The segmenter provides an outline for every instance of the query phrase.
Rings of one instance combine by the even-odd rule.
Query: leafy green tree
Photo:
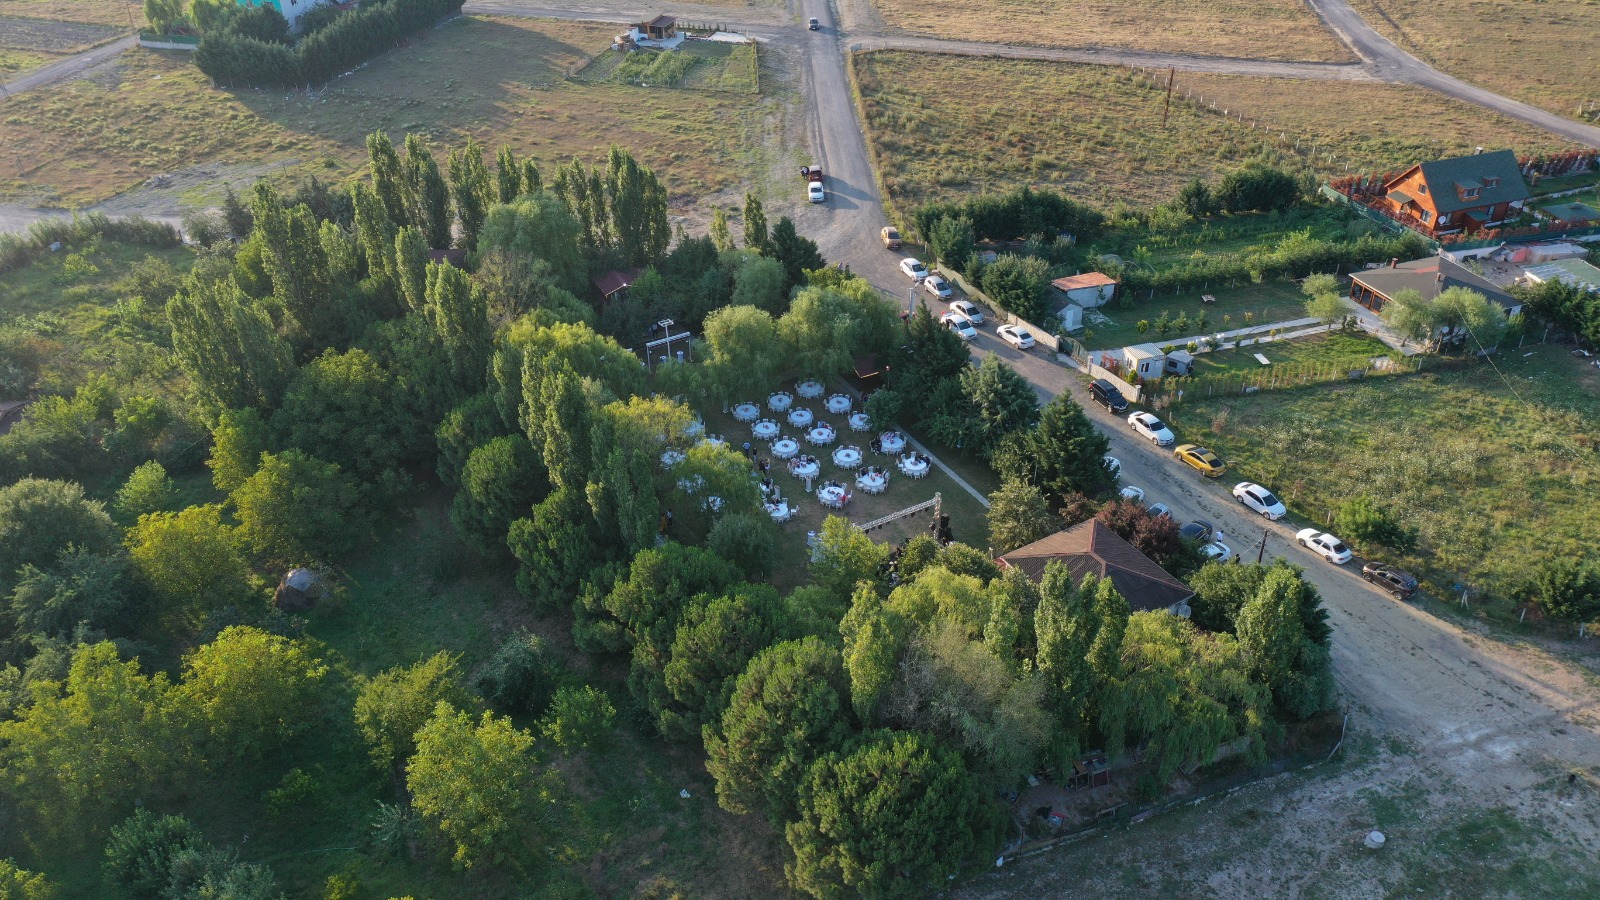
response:
[[[489,208],[496,200],[492,193],[496,188],[491,183],[488,170],[484,162],[482,146],[469,136],[464,147],[449,152],[448,159],[451,191],[461,228],[464,247],[470,250],[475,248],[478,235]]]
[[[1030,480],[1054,500],[1075,493],[1096,496],[1110,492],[1116,484],[1115,475],[1105,467],[1103,459],[1109,448],[1109,439],[1095,429],[1076,402],[1065,391],[1045,406],[1040,415],[1038,427],[1028,435],[1025,447],[1033,463]]]
[[[1022,481],[1005,480],[997,491],[990,495],[990,507],[987,516],[991,544],[997,552],[1006,553],[1060,531],[1064,524],[1051,510],[1048,503],[1038,489]]]
[[[573,753],[599,748],[607,743],[616,720],[616,711],[609,698],[602,692],[591,685],[565,686],[557,690],[550,703],[549,709],[539,724],[542,736],[566,752]]]
[[[655,544],[662,510],[656,494],[655,477],[656,452],[617,444],[600,460],[599,469],[586,485],[585,496],[598,528],[598,538],[603,545],[619,555],[630,555]],[[602,448],[596,447],[596,456],[600,454]]]
[[[659,646],[670,643],[681,612],[691,598],[702,593],[720,593],[737,582],[739,573],[731,563],[704,549],[671,542],[645,550],[633,557],[625,576],[600,597],[591,598],[598,603],[588,607],[580,605],[574,631],[580,647],[591,652],[629,652],[642,636],[651,635]]]
[[[605,177],[605,200],[609,211],[610,231],[623,258],[629,266],[649,265],[665,256],[672,235],[667,214],[666,190],[652,170],[639,164],[630,152],[613,145],[608,153],[608,165]]]
[[[405,154],[402,165],[406,186],[405,194],[410,205],[410,211],[405,221],[420,228],[431,249],[443,249],[451,246],[452,217],[449,190],[431,151],[422,137],[409,132],[405,142]]]
[[[272,427],[280,434],[284,443],[331,463],[362,478],[370,479],[399,465],[406,438],[399,430],[405,425],[398,412],[400,387],[369,353],[357,348],[341,353],[327,352],[304,367],[286,393],[283,405],[272,419]]]
[[[1558,328],[1572,332],[1576,337],[1590,346],[1600,345],[1600,295],[1583,286],[1550,279],[1536,285],[1514,286],[1511,290],[1535,315]]]
[[[79,626],[105,629],[117,625],[129,601],[125,576],[128,561],[120,554],[93,553],[76,547],[66,547],[48,571],[26,564],[19,572],[16,586],[9,599],[9,613],[17,633],[66,638]]]
[[[86,552],[104,554],[113,550],[118,544],[117,529],[100,502],[88,499],[79,485],[69,482],[25,478],[0,489],[0,597],[10,592],[23,568],[30,565],[38,569],[50,569],[62,551],[70,546]]]
[[[984,267],[981,276],[983,292],[1002,308],[1028,321],[1037,322],[1044,318],[1046,311],[1046,294],[1049,283],[1049,264],[1039,257],[1023,256],[1008,253],[1000,255],[995,262]]]
[[[596,543],[595,524],[581,488],[558,486],[552,493],[534,507],[530,517],[518,519],[511,523],[507,538],[508,547],[520,563],[517,578],[518,588],[542,605],[553,606],[569,597],[583,576],[588,573],[600,549]]]
[[[1240,610],[1259,591],[1269,567],[1261,565],[1228,564],[1213,563],[1206,565],[1193,575],[1189,583],[1197,594],[1190,602],[1192,618],[1196,625],[1208,631],[1233,633]]]
[[[1279,211],[1293,207],[1300,202],[1300,185],[1292,175],[1270,166],[1259,163],[1250,163],[1244,167],[1224,175],[1215,192],[1215,200],[1220,207],[1230,213]]]
[[[183,0],[144,0],[144,13],[149,24],[157,33],[166,33],[171,27],[184,23],[184,5]]]
[[[511,204],[523,193],[521,168],[511,147],[502,145],[497,152],[496,163],[496,179],[497,199],[500,204]]]
[[[781,315],[787,309],[787,277],[781,262],[776,259],[751,255],[744,251],[740,251],[742,255],[733,276],[734,287],[730,300],[731,305],[757,307],[775,315]]]
[[[718,398],[727,403],[751,388],[758,393],[774,383],[786,366],[787,347],[779,336],[776,320],[765,310],[752,306],[725,306],[706,316],[702,332],[706,350],[703,360],[709,382]]]
[[[784,267],[788,285],[792,287],[804,283],[804,272],[822,269],[826,264],[815,242],[798,234],[793,222],[786,216],[780,218],[773,228],[770,241],[772,253]]]
[[[235,528],[223,522],[220,505],[197,505],[175,513],[152,513],[144,516],[128,531],[127,544],[133,567],[156,599],[163,614],[194,624],[206,610],[243,603],[251,593],[251,571],[240,551]]]
[[[972,399],[975,416],[973,449],[982,455],[991,452],[1007,434],[1031,428],[1039,421],[1040,411],[1037,397],[1031,384],[996,355],[986,355],[978,368],[969,368],[960,375],[961,388]]]
[[[826,754],[811,766],[800,788],[797,819],[785,828],[793,860],[784,866],[790,885],[814,897],[923,897],[939,889],[973,852],[988,850],[979,841],[993,817],[959,755],[923,733],[879,731],[865,735],[854,749]]]
[[[542,176],[535,159],[529,157],[523,159],[521,163],[521,194],[535,194],[543,191]]]
[[[491,350],[492,335],[483,294],[474,287],[465,272],[452,266],[431,265],[427,277],[427,313],[449,366],[453,398],[457,403],[483,388]]]
[[[450,510],[451,521],[465,542],[486,556],[506,553],[506,538],[511,522],[520,516],[547,487],[539,461],[524,437],[507,435],[493,439],[472,451],[461,473],[461,484]]]
[[[360,489],[335,465],[307,456],[295,449],[276,454],[263,454],[260,468],[231,494],[242,543],[260,558],[281,563],[295,564],[332,559],[348,551],[368,535],[370,524]]]
[[[373,183],[373,191],[382,203],[391,222],[398,228],[419,224],[410,217],[411,203],[407,196],[408,188],[404,167],[387,134],[381,130],[370,133],[366,139],[369,157],[369,168]]]
[[[579,250],[580,224],[557,196],[544,192],[525,193],[513,203],[491,208],[479,235],[478,250],[480,256],[497,249],[524,259],[545,261],[560,287],[584,297],[589,289],[587,267]]]
[[[733,813],[762,812],[774,823],[794,820],[800,783],[812,761],[843,746],[850,735],[849,688],[839,650],[814,636],[773,645],[754,656],[734,683],[727,707],[719,721],[709,722],[701,730],[708,758],[706,765],[716,782],[719,805]]]
[[[1069,760],[1096,732],[1107,738],[1113,746],[1120,746],[1122,727],[1121,687],[1123,672],[1120,656],[1129,619],[1129,606],[1109,581],[1090,578],[1075,586],[1065,564],[1054,563],[1047,567],[1039,589],[1039,601],[1034,624],[1037,647],[1036,666],[1052,688],[1054,705],[1062,717],[1064,744],[1060,749],[1060,759]]]
[[[853,526],[848,519],[840,516],[828,516],[819,532],[819,542],[813,553],[810,569],[812,583],[827,592],[840,614],[848,607],[862,582],[868,582],[874,592],[881,594],[884,589],[884,569],[889,558],[890,548],[875,542],[865,533]]]
[[[559,664],[544,639],[525,630],[519,630],[507,638],[477,675],[475,684],[477,693],[501,712],[537,715],[543,711],[549,701],[559,670]]]
[[[720,254],[734,250],[735,246],[729,225],[726,210],[720,207],[714,211],[710,229],[710,235],[716,249]]]
[[[398,227],[390,217],[381,197],[363,183],[357,182],[352,189],[356,231],[363,251],[366,257],[368,274],[373,277],[395,279],[398,275],[395,263],[395,250]]]
[[[1495,347],[1510,324],[1504,308],[1478,292],[1462,287],[1454,287],[1445,289],[1434,302],[1440,325],[1450,328],[1467,340],[1469,349],[1488,350]]]
[[[779,531],[765,510],[729,514],[719,517],[707,535],[706,544],[708,549],[737,566],[751,580],[761,580],[772,573]]]
[[[888,609],[874,590],[863,582],[854,593],[848,612],[842,617],[839,628],[843,643],[843,660],[850,684],[850,700],[858,720],[865,724],[875,723],[880,702],[892,684],[900,659],[910,635],[911,627],[898,612]]]
[[[535,769],[532,734],[514,727],[509,718],[497,718],[486,711],[476,726],[469,715],[440,702],[432,718],[415,735],[416,749],[407,768],[407,786],[414,806],[454,847],[453,860],[463,868],[495,863],[515,849],[519,833],[549,817],[555,802],[549,780]]]
[[[1268,570],[1256,596],[1242,606],[1235,624],[1240,647],[1253,675],[1269,688],[1278,707],[1296,719],[1304,719],[1334,707],[1335,692],[1325,615],[1316,588],[1305,581],[1299,568],[1277,564]]]
[[[349,329],[341,320],[339,305],[329,301],[335,293],[335,283],[327,249],[320,239],[320,223],[305,204],[288,209],[275,190],[265,181],[257,181],[252,198],[252,210],[257,224],[251,240],[258,240],[263,251],[263,262],[277,296],[309,345],[326,346],[331,336],[343,333]],[[247,405],[235,402],[234,407]]]
[[[423,311],[427,302],[427,273],[430,263],[426,236],[417,226],[404,226],[397,231],[393,245],[393,257],[397,287],[407,309],[416,312]]]
[[[262,757],[310,726],[329,669],[305,644],[247,626],[231,626],[184,658],[184,677],[179,689],[184,705],[209,736],[212,748],[219,754],[245,759]]]
[[[213,898],[228,898],[232,900],[281,900],[283,895],[277,888],[272,870],[262,865],[241,863],[235,851],[205,846],[179,850],[171,859],[171,880],[163,896],[172,900],[209,900]]]
[[[936,261],[959,272],[966,272],[975,248],[976,239],[970,218],[944,216],[936,221],[927,237],[930,252]]]
[[[187,764],[187,747],[177,716],[171,686],[165,675],[143,676],[137,661],[121,662],[114,644],[105,642],[80,648],[73,656],[66,682],[34,682],[30,704],[19,709],[12,720],[0,721],[0,778],[16,804],[32,813],[52,834],[63,835],[81,834],[109,815],[125,813],[131,800],[165,784]]]
[[[261,454],[270,449],[269,430],[260,413],[251,407],[237,410],[223,410],[212,432],[212,449],[207,464],[212,470],[212,484],[218,491],[231,492],[251,476],[259,468]]]
[[[1535,604],[1544,615],[1557,621],[1569,623],[1588,623],[1600,616],[1600,569],[1590,562],[1569,558],[1550,558],[1539,564],[1519,592],[1525,598]]]
[[[415,750],[414,736],[431,719],[438,704],[447,703],[454,707],[466,707],[470,699],[461,683],[460,654],[441,651],[410,666],[389,669],[361,683],[354,705],[354,720],[357,729],[368,745],[375,763],[384,769],[406,762]]]
[[[1214,214],[1218,208],[1217,203],[1208,184],[1196,177],[1181,188],[1177,198],[1177,203],[1182,210],[1194,218],[1204,218]]]
[[[0,859],[0,896],[10,900],[56,900],[60,895],[58,886],[46,879],[44,875],[19,868],[12,859]]]
[[[1382,508],[1370,495],[1359,495],[1342,504],[1335,516],[1334,526],[1340,536],[1363,549],[1370,549],[1377,546],[1387,547],[1401,553],[1411,553],[1417,548],[1418,534],[1417,529],[1407,528],[1396,519],[1389,510]]]
[[[203,407],[215,411],[246,408],[269,409],[276,407],[294,371],[292,349],[277,333],[265,311],[243,293],[235,280],[207,281],[191,278],[166,307],[171,326],[174,357],[179,367],[188,378]]]
[[[166,509],[175,497],[176,489],[164,466],[154,460],[148,460],[135,468],[118,492],[113,503],[118,512],[127,519],[135,519],[141,515]]]
[[[761,201],[752,193],[747,192],[745,196],[743,215],[743,234],[745,247],[758,253],[765,253],[770,243],[770,238],[767,221]]]
[[[208,846],[202,833],[195,825],[181,815],[158,816],[147,808],[140,808],[131,817],[113,828],[105,850],[104,870],[108,879],[119,885],[135,900],[163,900],[170,885],[174,858],[183,851],[201,849]]]

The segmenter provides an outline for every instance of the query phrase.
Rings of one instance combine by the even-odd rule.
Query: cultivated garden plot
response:
[[[288,162],[335,183],[365,168],[363,136],[374,128],[421,131],[437,142],[458,142],[468,135],[513,148],[550,166],[578,156],[600,157],[612,143],[633,146],[650,165],[671,166],[684,205],[689,198],[741,183],[749,173],[763,171],[757,136],[780,110],[753,93],[654,91],[623,84],[587,84],[565,81],[562,74],[606,47],[614,29],[604,26],[522,19],[469,18],[412,39],[409,46],[381,57],[354,74],[336,80],[309,99],[302,93],[213,87],[186,56],[134,50],[79,80],[28,93],[11,101],[0,123],[0,146],[36,148],[24,158],[0,153],[0,200],[59,206],[96,203],[135,187],[149,178],[201,165]],[[195,196],[196,205],[216,203],[220,197]]]
[[[918,34],[1034,45],[1074,47],[1109,47],[1248,58],[1329,61],[1348,61],[1354,58],[1305,5],[1287,0],[1236,0],[1225,5],[1183,0],[1131,3],[1126,0],[1096,0],[1089,2],[1007,0],[978,6],[953,0],[914,2],[910,0],[879,0],[875,5],[887,25]]]
[[[1568,147],[1564,143],[1505,118],[1407,86],[1178,74],[1171,111],[1162,127],[1166,82],[1123,69],[1065,63],[979,59],[900,52],[872,52],[853,56],[872,151],[891,201],[907,208],[961,194],[998,193],[1023,185],[1059,187],[1076,199],[1108,206],[1120,201],[1135,207],[1167,202],[1193,177],[1212,179],[1263,149],[1327,175],[1397,168],[1450,151],[1469,152],[1476,146],[1514,146],[1521,154]],[[1413,127],[1416,108],[1442,111],[1426,130]],[[1227,96],[1216,109],[1183,99],[1181,92],[1192,89],[1197,97]],[[1330,145],[1338,149],[1334,160],[1325,156]]]

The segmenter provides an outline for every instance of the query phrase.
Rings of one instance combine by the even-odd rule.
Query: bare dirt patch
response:
[[[1089,0],[1002,0],[981,4],[955,0],[878,0],[876,5],[886,25],[919,34],[1043,46],[1078,47],[1110,47],[1228,57],[1320,61],[1348,61],[1354,58],[1307,5],[1297,0],[1224,0],[1215,3],[1192,0]]]

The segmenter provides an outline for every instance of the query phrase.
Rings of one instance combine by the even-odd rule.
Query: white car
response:
[[[825,189],[822,183],[818,182],[809,182],[807,191],[808,193],[808,200],[813,203],[821,203],[825,201],[826,197]]]
[[[1147,412],[1137,412],[1128,417],[1127,422],[1133,428],[1135,432],[1151,440],[1158,446],[1166,446],[1174,443],[1174,436],[1164,423],[1155,415]]]
[[[1034,337],[1025,329],[1019,326],[1007,324],[999,326],[996,330],[996,334],[1004,341],[1021,350],[1031,349],[1035,343]]]
[[[1147,511],[1152,518],[1171,518],[1171,512],[1170,507],[1163,503],[1155,503],[1147,507]]]
[[[1119,475],[1122,465],[1119,459],[1110,455],[1103,456],[1103,465],[1114,477]]]
[[[1271,520],[1278,520],[1285,516],[1287,511],[1283,503],[1267,489],[1255,483],[1243,482],[1236,485],[1232,491],[1233,496],[1247,507]]]
[[[941,321],[944,325],[964,340],[969,341],[975,341],[977,337],[977,332],[970,321],[957,313],[950,312],[942,316]]]
[[[1121,489],[1120,496],[1124,499],[1136,503],[1142,503],[1145,493],[1144,489],[1132,485],[1128,485]]]
[[[1226,562],[1234,558],[1234,553],[1230,547],[1223,543],[1214,541],[1201,546],[1200,551],[1209,561]]]
[[[1312,528],[1308,528],[1297,532],[1296,539],[1299,544],[1333,564],[1340,565],[1350,561],[1353,557],[1351,549],[1335,536]]]
[[[922,282],[925,291],[933,297],[943,300],[953,296],[953,291],[948,282],[941,276],[937,274],[929,274]],[[951,304],[951,312],[965,312],[958,309],[956,304]],[[975,324],[980,320],[973,320]]]
[[[980,309],[970,301],[964,300],[954,300],[948,305],[951,311],[958,312],[965,316],[976,325],[982,325],[985,319]]]
[[[918,282],[922,281],[928,276],[929,272],[925,265],[920,261],[914,258],[904,258],[900,265],[901,270],[909,277]]]

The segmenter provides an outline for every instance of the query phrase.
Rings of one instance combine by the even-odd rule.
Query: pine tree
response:
[[[497,153],[496,168],[498,195],[498,202],[504,204],[511,203],[523,192],[522,181],[522,174],[512,150],[509,146],[502,146]]]
[[[407,137],[404,170],[411,210],[408,220],[421,229],[431,249],[444,249],[451,246],[451,217],[449,189],[430,150],[419,136],[410,133]]]
[[[407,194],[406,179],[401,161],[387,134],[381,131],[376,131],[368,135],[369,167],[373,182],[373,190],[382,201],[391,221],[398,227],[413,223],[408,214],[411,204]]]
[[[477,237],[492,201],[490,177],[483,158],[483,148],[470,136],[464,147],[450,152],[448,162],[454,200],[461,227],[463,246],[470,250],[475,248]]]
[[[714,213],[710,228],[710,236],[716,249],[720,253],[727,252],[736,248],[730,230],[726,211],[719,206]]]
[[[792,221],[786,216],[779,219],[772,232],[770,242],[771,253],[783,264],[788,285],[792,287],[804,283],[804,272],[821,269],[826,265],[816,243],[799,235]]]
[[[745,197],[743,231],[745,244],[747,248],[763,253],[767,251],[770,238],[766,219],[761,202],[753,193],[747,193]]]
[[[226,189],[223,207],[224,222],[229,232],[238,240],[242,241],[248,237],[254,228],[254,218],[246,204],[237,195],[230,184]]]
[[[1108,438],[1096,430],[1078,405],[1065,393],[1061,393],[1043,409],[1037,429],[1028,434],[1026,446],[1035,463],[1033,483],[1057,500],[1073,493],[1096,496],[1109,492],[1115,484],[1115,477],[1104,465],[1103,458],[1109,448]]]

